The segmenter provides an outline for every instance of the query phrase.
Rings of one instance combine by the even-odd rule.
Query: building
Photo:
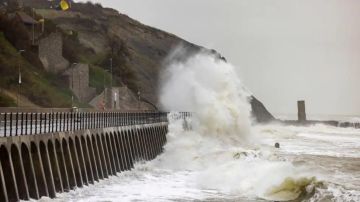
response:
[[[97,109],[104,110],[120,110],[124,111],[135,110],[154,110],[154,107],[147,103],[142,101],[137,95],[133,93],[130,89],[125,86],[121,87],[106,88],[100,95],[99,95],[92,100],[89,104],[95,108]]]
[[[63,74],[66,78],[68,86],[72,91],[77,98],[82,102],[89,102],[96,94],[96,89],[91,87],[89,87],[89,66],[86,64],[76,64],[71,67],[64,72]]]
[[[63,50],[63,42],[62,37],[60,33],[53,33],[48,36],[49,37],[44,38],[39,41],[39,58],[43,65],[43,66],[47,72],[56,73],[62,72],[68,68],[69,66],[69,62],[64,58],[62,54]]]

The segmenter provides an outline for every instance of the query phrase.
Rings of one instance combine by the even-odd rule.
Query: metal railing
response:
[[[88,112],[65,112],[43,113],[24,113],[19,112],[15,113],[0,113],[0,137],[28,135],[40,134],[58,132],[63,132],[81,130],[113,127],[133,125],[157,123],[168,121],[167,117],[168,113],[166,112]]]

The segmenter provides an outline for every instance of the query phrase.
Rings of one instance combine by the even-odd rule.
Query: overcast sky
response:
[[[307,113],[312,114],[327,114],[360,115],[360,1],[356,0],[213,0],[97,0],[104,6],[114,8],[145,24],[159,28],[175,34],[189,41],[218,51],[236,66],[246,86],[275,114],[296,113],[296,100],[305,99],[307,103]]]

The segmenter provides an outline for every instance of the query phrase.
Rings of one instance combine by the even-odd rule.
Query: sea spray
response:
[[[222,140],[230,140],[229,142],[239,141],[244,142],[249,140],[250,136],[250,113],[251,107],[248,101],[250,95],[245,89],[237,75],[233,66],[218,58],[213,55],[202,52],[189,57],[183,60],[176,60],[168,66],[162,76],[163,80],[160,98],[161,103],[164,109],[170,111],[187,111],[194,112],[193,122],[194,130],[202,134],[207,134],[207,136],[223,136]],[[178,55],[172,55],[173,58],[179,58],[178,54],[185,54],[183,50],[178,49],[174,52]]]
[[[170,63],[162,76],[163,80],[160,99],[163,109],[170,111],[188,111],[193,112],[192,123],[193,130],[189,131],[184,130],[182,120],[170,118],[168,138],[164,153],[153,162],[156,167],[175,170],[189,170],[197,173],[197,180],[199,188],[220,190],[225,193],[230,193],[250,197],[257,197],[280,200],[296,199],[305,191],[304,187],[311,184],[314,178],[308,178],[301,169],[296,167],[289,162],[272,161],[272,153],[269,149],[256,146],[256,137],[251,130],[250,108],[249,100],[250,94],[242,84],[232,65],[210,54],[202,52],[186,58]],[[178,49],[175,54],[183,54]],[[291,189],[286,188],[290,183]],[[279,191],[274,193],[274,189]]]

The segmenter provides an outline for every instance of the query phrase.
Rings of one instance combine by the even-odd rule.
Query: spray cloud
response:
[[[250,129],[250,113],[249,94],[245,89],[242,84],[232,65],[216,57],[212,54],[201,52],[188,57],[181,57],[187,54],[185,49],[178,47],[170,57],[169,61],[174,61],[173,58],[183,58],[171,63],[163,74],[163,87],[161,90],[160,101],[164,109],[170,111],[185,111],[194,112],[193,124],[195,129],[200,133],[210,136],[225,135],[232,141],[239,140],[239,135],[243,141],[249,139]]]

